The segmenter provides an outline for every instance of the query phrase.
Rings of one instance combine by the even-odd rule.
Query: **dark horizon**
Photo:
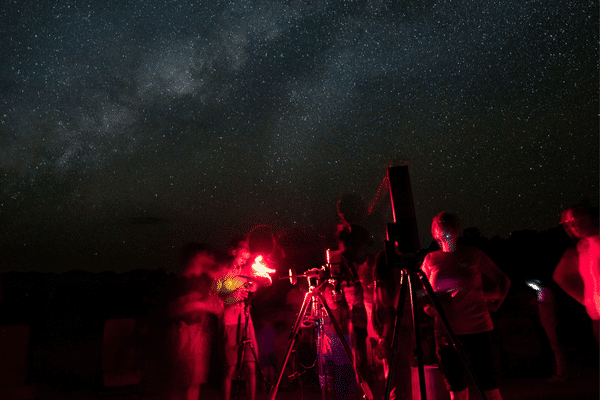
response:
[[[157,240],[148,244],[135,243],[115,249],[111,246],[91,248],[86,252],[82,251],[67,253],[57,251],[50,256],[44,252],[28,253],[25,249],[19,254],[12,252],[18,256],[13,260],[5,257],[0,273],[12,272],[59,273],[78,271],[93,273],[113,272],[119,274],[140,271],[161,271],[167,274],[178,274],[183,266],[182,250],[188,243],[202,243],[208,245],[214,250],[224,254],[233,239],[243,238],[242,232],[225,239],[220,242],[195,240],[193,236],[179,233],[171,242]],[[517,230],[504,237],[497,236],[488,237],[475,226],[465,227],[461,242],[481,248],[494,258],[508,249],[526,253],[525,249],[529,249],[528,257],[535,259],[535,254],[547,260],[554,253],[557,245],[564,246],[567,237],[559,223],[545,230],[525,229]],[[300,227],[296,226],[288,230],[274,231],[278,238],[278,247],[292,255],[281,261],[282,265],[278,274],[283,277],[287,276],[286,264],[291,264],[295,268],[303,268],[316,267],[325,262],[325,248],[337,249],[334,240],[335,225],[339,222],[339,217],[326,225]],[[430,234],[428,240],[421,240],[421,255],[438,248]],[[385,242],[375,240],[369,251],[374,255],[384,248]],[[521,257],[510,252],[509,257]],[[379,234],[386,235],[383,227]],[[3,253],[11,256],[11,250]],[[499,265],[505,264],[502,258]]]

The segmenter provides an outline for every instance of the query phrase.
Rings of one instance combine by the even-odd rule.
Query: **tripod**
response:
[[[421,342],[418,317],[418,312],[415,311],[416,306],[417,296],[415,286],[416,279],[420,280],[430,299],[441,319],[449,335],[454,348],[459,355],[470,375],[482,399],[487,400],[483,390],[474,374],[472,369],[452,329],[451,328],[437,297],[423,271],[410,264],[415,264],[413,260],[406,262],[401,271],[400,286],[400,294],[397,305],[392,344],[392,352],[390,360],[390,367],[386,384],[385,400],[389,400],[391,391],[391,387],[395,366],[395,359],[398,342],[398,338],[400,331],[400,324],[404,311],[404,304],[408,289],[410,292],[411,308],[415,342],[415,353],[418,363],[418,370],[420,394],[421,400],[427,400],[423,360],[422,359],[423,352]]]
[[[268,400],[275,400],[276,395],[287,363],[292,352],[298,333],[301,324],[308,310],[316,306],[322,306],[330,320],[338,337],[342,344],[345,352],[349,359],[353,360],[352,350],[346,341],[343,333],[331,310],[323,296],[322,291],[329,282],[326,280],[317,286],[309,286],[308,292],[306,293],[295,323],[288,341],[288,345],[285,356],[281,364],[276,383],[271,389]],[[373,400],[371,391],[367,383],[363,378],[353,362],[353,368],[355,373],[359,380],[360,386],[366,399]]]
[[[237,390],[236,394],[238,399],[240,398],[242,377],[243,375],[243,365],[245,361],[246,348],[249,347],[252,353],[255,362],[261,377],[266,386],[267,385],[265,376],[260,365],[257,352],[254,346],[253,340],[249,336],[248,332],[250,319],[250,297],[244,301],[244,323],[242,329],[241,322],[241,314],[238,321],[238,333],[241,329],[241,336],[239,342],[242,347],[237,359],[238,363],[238,371],[236,381]]]

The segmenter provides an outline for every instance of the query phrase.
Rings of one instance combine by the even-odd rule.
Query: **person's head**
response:
[[[236,268],[241,268],[247,263],[251,256],[249,248],[247,238],[236,238],[230,242],[228,253],[229,258],[231,267]]]
[[[458,238],[460,235],[460,223],[456,215],[445,211],[442,211],[433,218],[431,230],[433,238],[437,241],[442,250],[446,252],[451,252],[455,250]]]
[[[565,209],[561,214],[561,219],[560,224],[563,229],[570,239],[575,240],[577,239],[577,236],[572,231],[570,226],[573,219],[572,213],[570,209]]]
[[[373,242],[369,233],[363,226],[352,224],[341,229],[338,233],[338,241],[340,250],[349,260],[358,264],[362,264],[367,260],[368,252],[368,248]]]
[[[596,235],[598,235],[599,230],[598,221],[598,207],[591,206],[586,202],[581,202],[563,212],[561,216],[561,224],[566,233],[570,236],[579,239]]]
[[[367,205],[359,195],[355,194],[345,194],[338,200],[337,207],[338,214],[345,224],[360,224],[368,216],[368,209]]]
[[[216,254],[209,246],[199,243],[190,243],[183,247],[184,270],[182,271],[182,275],[189,278],[194,277],[198,277],[204,274],[212,275],[218,271],[219,265]]]

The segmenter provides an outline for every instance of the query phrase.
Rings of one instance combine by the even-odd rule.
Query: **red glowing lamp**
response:
[[[253,264],[252,269],[256,277],[262,277],[268,279],[271,284],[272,280],[269,274],[275,273],[276,270],[268,267],[264,260],[263,255],[258,255],[255,259]]]

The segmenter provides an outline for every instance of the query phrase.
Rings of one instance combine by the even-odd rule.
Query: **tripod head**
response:
[[[412,245],[412,241],[406,241],[406,235],[411,232],[403,226],[395,223],[387,224],[386,230],[387,234],[387,240],[384,241],[385,249],[386,264],[391,268],[405,269],[411,271],[420,270],[421,260],[420,260],[417,253],[419,249]]]
[[[385,244],[385,248],[386,264],[389,268],[398,269],[402,269],[410,271],[419,271],[422,263],[422,258],[415,254],[397,254],[396,249],[395,243],[386,241]]]
[[[323,279],[326,275],[327,272],[324,266],[320,268],[313,268],[309,269],[303,274],[299,275],[295,269],[289,269],[289,276],[282,279],[288,279],[292,285],[297,285],[298,279],[303,277],[307,279],[309,286],[315,286],[311,284],[310,279],[314,279],[319,280]]]
[[[304,272],[306,273],[300,275],[293,269],[289,269],[289,280],[292,285],[296,285],[299,277],[305,277],[308,281],[310,287],[318,286],[318,285],[326,280],[332,281],[333,280],[337,280],[340,274],[340,267],[342,259],[341,252],[339,251],[332,251],[328,248],[326,251],[326,264],[325,264],[318,268],[311,268]],[[314,285],[311,280],[311,279],[316,281]]]

